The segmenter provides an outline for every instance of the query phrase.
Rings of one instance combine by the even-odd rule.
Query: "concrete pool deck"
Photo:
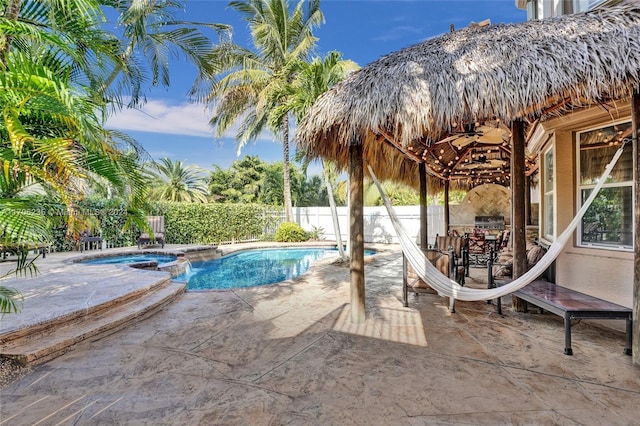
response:
[[[367,321],[363,324],[350,324],[348,267],[320,262],[299,279],[268,286],[226,291],[187,292],[152,316],[33,368],[28,375],[0,390],[0,425],[55,424],[266,424],[567,424],[622,425],[637,424],[640,414],[640,372],[623,353],[624,334],[581,323],[574,326],[574,356],[563,356],[563,326],[559,316],[515,313],[507,309],[502,318],[485,302],[457,302],[455,315],[447,311],[447,300],[435,295],[410,296],[410,307],[404,308],[401,302],[401,257],[397,249],[378,254],[366,267]]]

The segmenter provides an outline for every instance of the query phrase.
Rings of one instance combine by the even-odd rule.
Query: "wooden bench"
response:
[[[90,250],[93,246],[98,249],[102,250],[102,244],[103,238],[99,235],[94,235],[92,231],[86,229],[80,234],[79,245],[80,252],[83,252],[85,249]]]
[[[32,250],[36,253],[42,254],[42,258],[46,258],[46,254],[51,250],[51,245],[47,243],[24,243],[17,245],[0,245],[0,251],[2,259],[6,259],[8,255],[16,255],[20,252],[28,252]]]
[[[563,317],[565,333],[565,347],[564,352],[567,356],[573,354],[571,343],[571,320],[578,319],[609,319],[626,320],[626,340],[624,354],[632,355],[632,309],[619,305],[540,279],[533,282],[512,294],[517,297],[554,314]],[[497,301],[498,313],[502,314],[500,297]]]

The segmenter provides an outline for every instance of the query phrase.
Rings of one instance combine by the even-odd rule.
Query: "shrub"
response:
[[[316,226],[312,225],[312,229],[306,233],[309,240],[318,241],[322,239],[324,233],[324,229],[320,226]]]
[[[279,227],[276,233],[275,238],[276,242],[300,242],[308,240],[308,235],[301,226],[296,223],[292,222],[283,222]]]

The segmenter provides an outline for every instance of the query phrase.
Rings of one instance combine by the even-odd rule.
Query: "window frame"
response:
[[[541,222],[541,236],[545,241],[550,242],[555,241],[556,235],[556,179],[557,174],[555,173],[556,165],[555,144],[552,143],[542,151],[541,185],[541,200],[542,204],[540,224]],[[551,157],[551,171],[552,175],[550,180],[551,184],[551,188],[547,188],[548,160],[549,154]],[[547,220],[551,220],[551,234],[547,233]],[[547,218],[547,208],[551,208],[551,216]]]
[[[575,165],[576,163],[574,180],[575,184],[575,203],[576,213],[582,206],[582,193],[584,190],[593,189],[597,184],[581,184],[581,179],[582,173],[580,156],[581,152],[580,138],[581,134],[622,124],[632,124],[629,118],[609,123],[605,123],[592,127],[583,129],[575,132]],[[635,230],[635,220],[632,220],[631,225],[632,240],[630,245],[624,245],[621,243],[617,245],[612,244],[600,243],[591,241],[587,242],[583,241],[582,235],[583,231],[583,222],[581,219],[576,229],[576,247],[601,250],[630,252],[634,252]],[[632,206],[635,205],[635,171],[631,170],[632,179],[626,181],[605,183],[601,189],[612,188],[630,188]],[[633,207],[630,215],[634,215]],[[633,156],[634,147],[631,146]]]

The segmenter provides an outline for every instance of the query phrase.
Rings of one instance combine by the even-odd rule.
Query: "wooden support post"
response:
[[[529,226],[532,224],[531,199],[531,176],[525,176],[525,225]]]
[[[516,279],[525,273],[527,269],[526,248],[525,200],[525,180],[526,176],[525,159],[525,134],[523,121],[519,120],[515,120],[512,124],[512,138],[511,173],[512,203],[512,214],[511,235],[513,239],[513,278]],[[512,299],[512,308],[518,312],[522,312],[527,310],[527,302],[514,296]]]
[[[363,147],[360,141],[352,141],[349,150],[349,172],[350,192],[349,196],[350,202],[350,257],[351,323],[362,323],[366,320],[365,297],[364,264],[364,228],[363,205]]]
[[[636,367],[640,367],[640,144],[640,87],[634,93],[632,99],[632,135],[634,154],[635,180],[635,224],[634,259],[633,296],[633,304],[632,349],[633,363]]]
[[[428,245],[428,222],[427,199],[427,180],[426,167],[425,163],[419,163],[419,186],[420,208],[420,236],[419,243],[421,248],[426,249]]]
[[[448,235],[450,223],[450,214],[449,195],[449,191],[450,181],[445,179],[444,186],[444,229],[445,235]]]

